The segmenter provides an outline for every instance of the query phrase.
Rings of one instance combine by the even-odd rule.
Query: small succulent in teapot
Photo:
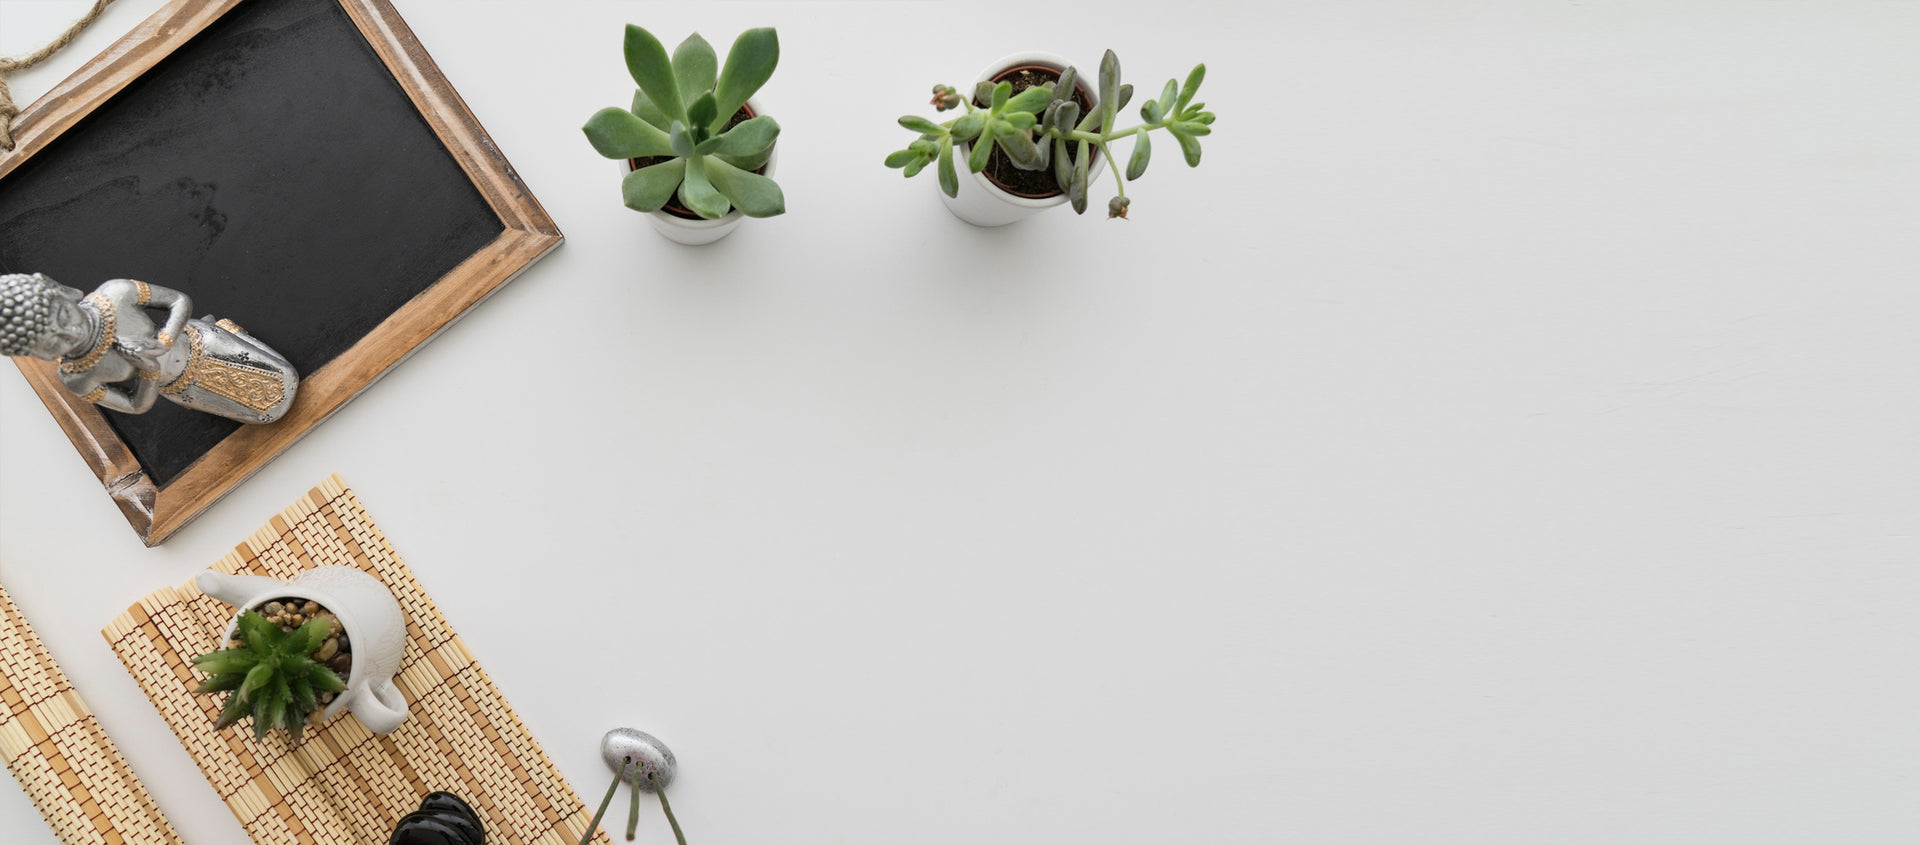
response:
[[[1197,168],[1201,157],[1200,137],[1210,134],[1215,116],[1194,99],[1205,74],[1205,64],[1195,66],[1183,84],[1169,78],[1158,98],[1146,101],[1140,111],[1143,123],[1122,129],[1117,124],[1119,111],[1130,102],[1134,87],[1120,82],[1120,63],[1114,51],[1107,50],[1098,68],[1098,103],[1084,114],[1073,96],[1079,72],[1068,66],[1056,82],[1014,92],[1012,82],[980,82],[970,99],[951,86],[935,85],[932,103],[938,112],[964,106],[966,114],[943,123],[912,115],[900,117],[897,123],[919,136],[906,147],[887,156],[885,164],[911,177],[934,164],[943,193],[957,197],[959,181],[954,161],[956,144],[970,144],[966,165],[973,174],[983,171],[996,148],[1017,168],[1030,171],[1050,170],[1060,190],[1066,193],[1077,214],[1087,211],[1090,164],[1093,150],[1116,162],[1110,146],[1124,137],[1135,140],[1124,174],[1115,167],[1116,195],[1108,202],[1108,217],[1125,218],[1130,204],[1125,184],[1142,177],[1152,157],[1151,131],[1164,130],[1178,142],[1187,165]]]
[[[719,219],[736,207],[747,217],[769,217],[784,213],[784,194],[772,179],[754,172],[766,165],[781,127],[770,115],[756,115],[734,124],[734,117],[771,76],[779,59],[778,39],[774,28],[749,29],[736,39],[722,67],[710,45],[696,33],[681,42],[670,57],[659,39],[639,26],[628,25],[625,40],[625,64],[638,86],[630,109],[608,107],[594,114],[582,129],[595,150],[609,159],[659,160],[630,172],[621,182],[624,204],[640,212],[657,212],[677,196],[682,206],[705,219]]]
[[[241,612],[230,646],[192,658],[193,664],[210,675],[196,690],[202,693],[229,692],[215,725],[217,731],[251,715],[255,737],[262,738],[274,727],[284,727],[297,744],[310,714],[322,707],[322,698],[346,689],[343,679],[317,657],[331,644],[338,649],[339,625],[337,618],[323,613],[313,614],[296,627],[279,624],[251,609]]]

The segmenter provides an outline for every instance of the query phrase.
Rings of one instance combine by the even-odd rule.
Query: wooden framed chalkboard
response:
[[[17,117],[15,151],[0,156],[0,272],[40,272],[84,290],[112,278],[133,278],[182,290],[194,299],[195,310],[234,320],[287,356],[303,374],[295,406],[276,424],[245,426],[162,403],[145,415],[121,415],[79,401],[59,385],[52,364],[17,358],[20,368],[146,544],[158,544],[313,428],[431,337],[562,241],[561,234],[498,151],[387,0],[175,0]]]

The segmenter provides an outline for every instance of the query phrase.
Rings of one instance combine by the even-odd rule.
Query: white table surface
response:
[[[567,236],[567,242],[159,549],[144,550],[21,378],[0,372],[0,565],[6,585],[188,842],[236,845],[246,839],[97,633],[133,599],[188,578],[330,472],[343,474],[537,737],[583,796],[605,787],[595,743],[616,724],[658,733],[681,755],[674,801],[693,843],[1911,843],[1920,827],[1920,433],[1920,4],[1908,2],[1129,2],[1029,9],[1003,3],[656,3],[397,0],[402,14]],[[1206,60],[1205,100],[1221,115],[1199,171],[1186,170],[1166,138],[1125,223],[1056,212],[1006,230],[973,230],[941,209],[931,175],[909,183],[880,165],[936,81],[963,82],[1000,54],[1038,47],[1093,64],[1109,45],[1144,92]],[[783,63],[761,96],[784,125],[780,179],[791,211],[702,250],[672,246],[619,204],[615,176],[577,131],[589,114],[630,96],[618,45],[629,19],[674,40],[697,27],[719,45],[747,26],[778,25]],[[12,81],[28,103],[161,4],[122,0],[68,52]],[[30,51],[80,13],[86,0],[0,0],[0,54]],[[54,841],[20,791],[0,786],[0,840],[31,845]],[[672,841],[655,813],[640,841]]]

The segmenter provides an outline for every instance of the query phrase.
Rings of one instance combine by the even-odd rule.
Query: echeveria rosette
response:
[[[333,633],[333,622],[325,617],[312,619],[290,633],[250,609],[239,616],[236,635],[243,645],[196,656],[191,662],[211,676],[196,689],[202,693],[230,691],[214,728],[220,730],[251,714],[256,738],[263,738],[272,727],[284,727],[298,744],[309,713],[319,708],[318,692],[342,692],[346,687],[336,673],[310,657]]]
[[[775,29],[749,29],[736,39],[722,67],[712,47],[696,33],[683,40],[670,57],[661,42],[645,29],[631,25],[626,28],[625,53],[627,68],[638,86],[630,109],[610,107],[595,113],[582,129],[597,152],[612,159],[670,156],[669,160],[630,172],[622,181],[623,203],[637,211],[656,212],[677,195],[684,206],[707,219],[719,219],[735,207],[749,217],[769,217],[784,213],[784,195],[774,180],[752,172],[766,164],[780,130],[772,116],[758,115],[728,128],[728,121],[770,77],[778,61],[779,48]]]
[[[1120,139],[1134,137],[1134,147],[1124,173],[1115,167],[1117,193],[1108,204],[1109,217],[1125,218],[1131,201],[1125,194],[1125,183],[1142,177],[1151,158],[1150,131],[1162,128],[1176,139],[1189,166],[1197,168],[1201,155],[1200,137],[1210,134],[1214,116],[1193,100],[1205,75],[1205,64],[1195,66],[1184,85],[1170,78],[1158,99],[1146,101],[1140,113],[1144,123],[1125,129],[1116,128],[1118,113],[1131,99],[1134,86],[1121,84],[1119,59],[1108,49],[1101,60],[1098,77],[1099,106],[1083,115],[1081,106],[1070,98],[1078,78],[1077,69],[1068,66],[1055,84],[1031,87],[1015,95],[1009,82],[979,84],[974,99],[989,103],[984,109],[963,98],[951,86],[935,85],[932,104],[941,111],[964,106],[967,114],[943,123],[912,115],[900,118],[898,124],[919,135],[907,148],[890,154],[884,163],[910,177],[935,164],[941,187],[949,197],[957,196],[958,181],[953,148],[956,143],[972,143],[966,164],[972,173],[982,173],[994,148],[1002,150],[1013,165],[1024,170],[1050,169],[1077,213],[1086,212],[1091,153],[1095,148],[1112,160],[1111,143]]]

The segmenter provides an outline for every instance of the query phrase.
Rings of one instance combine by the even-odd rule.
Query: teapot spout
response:
[[[257,596],[286,587],[286,582],[274,578],[250,575],[236,575],[207,570],[196,576],[195,584],[200,591],[226,603],[238,606]]]

